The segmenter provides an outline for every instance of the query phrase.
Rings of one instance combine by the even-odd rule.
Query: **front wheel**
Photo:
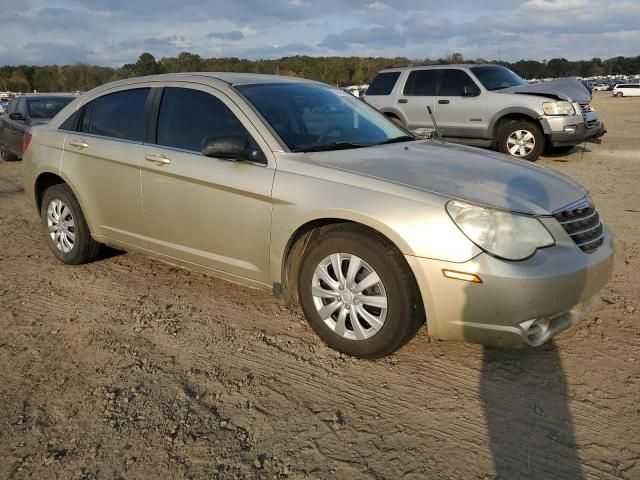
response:
[[[501,152],[523,160],[534,161],[538,158],[543,151],[545,146],[545,139],[543,134],[539,127],[533,123],[528,121],[514,121],[504,125],[501,129],[498,138],[499,148]]]
[[[411,339],[424,321],[424,316],[415,282],[403,256],[395,247],[382,238],[351,225],[342,225],[325,231],[316,237],[320,241],[312,242],[303,258],[298,279],[298,290],[301,305],[307,319],[314,330],[326,344],[338,351],[360,358],[379,358],[395,351]]]
[[[617,97],[623,97],[623,92],[618,92],[614,95]]]

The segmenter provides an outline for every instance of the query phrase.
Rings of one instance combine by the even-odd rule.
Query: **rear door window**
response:
[[[479,88],[467,73],[458,69],[446,69],[442,71],[440,82],[439,96],[463,96],[471,92],[475,92],[479,90]]]
[[[86,106],[80,131],[102,136],[133,141],[143,141],[146,136],[146,130],[144,114],[146,101],[150,88],[141,88],[121,91],[105,95],[93,101]]]
[[[390,95],[400,75],[400,72],[384,72],[378,74],[371,83],[366,92],[366,96],[377,95]]]
[[[403,94],[407,96],[435,96],[437,88],[438,71],[434,69],[432,70],[415,70],[410,73],[405,84]]]
[[[240,136],[248,139],[254,148],[258,148],[250,135],[232,111],[218,98],[203,91],[185,88],[166,87],[163,92],[157,126],[156,144],[200,153],[205,139],[233,136]]]

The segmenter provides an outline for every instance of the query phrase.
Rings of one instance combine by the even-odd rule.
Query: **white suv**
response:
[[[628,96],[640,96],[640,83],[628,83],[626,84],[619,84],[614,87],[613,91],[613,95],[617,97]]]

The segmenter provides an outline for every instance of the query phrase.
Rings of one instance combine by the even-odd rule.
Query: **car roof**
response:
[[[173,73],[131,78],[119,81],[114,83],[126,84],[129,81],[139,81],[142,79],[146,81],[160,81],[183,80],[190,78],[195,80],[203,77],[218,80],[233,86],[239,85],[258,84],[287,83],[321,83],[316,81],[295,77],[264,74],[223,72],[181,72],[179,73]]]
[[[30,99],[31,98],[74,98],[77,96],[73,94],[63,93],[38,93],[36,94],[25,94],[18,96],[14,97],[16,98],[20,98],[22,97]]]
[[[444,64],[422,65],[419,64],[415,65],[410,65],[385,68],[379,72],[388,72],[401,71],[411,69],[437,69],[456,68],[467,69],[471,68],[500,67],[507,68],[503,66],[498,64],[476,64],[469,63],[465,64]]]

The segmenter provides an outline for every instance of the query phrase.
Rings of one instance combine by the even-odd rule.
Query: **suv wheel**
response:
[[[303,259],[298,280],[298,289],[301,306],[311,326],[326,344],[343,353],[362,358],[378,358],[397,350],[414,336],[424,319],[414,280],[402,256],[395,247],[383,239],[350,225],[343,225],[324,232],[321,241],[310,244]]]
[[[616,92],[615,96],[618,97],[623,97],[623,92]]]
[[[76,265],[91,261],[98,257],[101,250],[102,245],[93,240],[77,199],[68,186],[61,184],[50,187],[44,194],[41,209],[41,218],[47,241],[55,257],[67,264]]]
[[[389,114],[387,114],[386,117],[393,122],[399,126],[403,128],[407,128],[406,127],[404,123],[400,118],[395,115]]]
[[[523,160],[534,161],[538,158],[544,149],[545,145],[545,139],[542,132],[538,126],[531,122],[527,121],[514,121],[503,126],[500,131],[498,140],[499,144],[499,148],[501,152]]]

